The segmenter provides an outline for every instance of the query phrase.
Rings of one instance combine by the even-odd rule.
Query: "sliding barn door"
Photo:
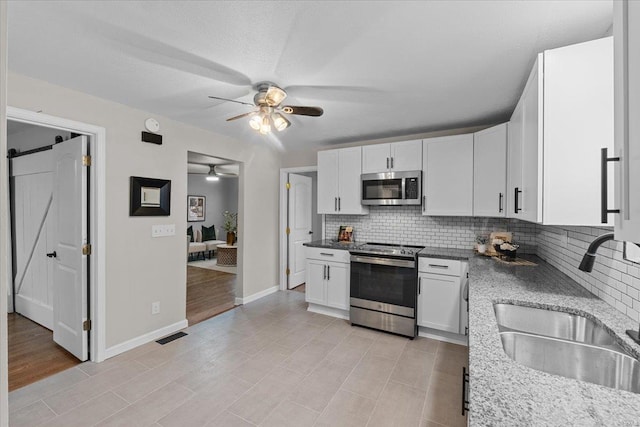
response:
[[[52,153],[50,150],[11,159],[13,220],[14,268],[15,311],[49,329],[53,329],[53,272],[54,260],[45,255],[54,249],[55,214],[52,204],[53,174]]]
[[[88,170],[83,164],[83,158],[88,152],[87,136],[80,136],[53,146],[53,159],[54,173],[53,196],[56,222],[55,233],[54,299],[54,314],[53,337],[56,342],[82,361],[88,359],[88,331],[84,331],[83,324],[88,318],[87,305],[87,281],[88,255],[83,253],[83,246],[87,244],[88,216],[87,208],[88,198],[87,188]]]

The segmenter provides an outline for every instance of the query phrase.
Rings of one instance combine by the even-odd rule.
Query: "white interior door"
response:
[[[288,182],[290,183],[288,210],[288,226],[290,230],[288,238],[288,262],[290,273],[288,277],[288,288],[291,289],[305,282],[306,260],[305,252],[303,244],[310,241],[313,233],[312,228],[312,178],[295,174],[289,174]]]
[[[87,169],[83,164],[83,156],[87,154],[88,145],[87,136],[80,136],[53,146],[54,172],[53,197],[56,216],[55,240],[54,293],[54,315],[53,340],[82,361],[88,360],[88,332],[83,330],[83,323],[87,318],[87,255],[83,255],[83,245],[87,243]]]
[[[55,262],[45,254],[54,250],[53,234],[55,227],[55,213],[51,206],[53,181],[52,151],[44,151],[14,158],[11,161],[12,179],[12,198],[14,234],[13,236],[15,269],[14,274],[15,302],[15,311],[20,314],[49,329],[53,329],[53,266]]]

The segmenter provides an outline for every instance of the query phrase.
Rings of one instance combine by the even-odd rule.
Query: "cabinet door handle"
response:
[[[323,268],[323,280],[326,280],[326,267],[328,266],[324,265]]]
[[[326,256],[330,256],[332,257],[335,255],[332,253],[320,253],[320,255]]]
[[[438,268],[447,269],[450,267],[446,265],[432,264],[428,264],[429,267]]]
[[[519,194],[522,193],[522,189],[521,191],[518,187],[515,187],[514,192],[514,212],[516,215],[519,211],[523,210],[518,206],[519,202]]]
[[[615,162],[620,161],[620,157],[608,157],[608,150],[606,147],[601,149],[601,221],[603,224],[607,223],[608,217],[608,213],[620,213],[620,209],[608,209],[608,174],[607,168],[608,162]]]
[[[387,157],[386,160],[386,168],[389,169],[389,157]]]
[[[57,256],[57,255],[56,251],[54,251],[50,253],[45,254],[47,255],[45,256],[52,258],[56,258]]]
[[[422,211],[424,212],[426,208],[426,197],[427,196],[423,195],[422,200]]]
[[[419,277],[418,286],[418,293],[420,296],[421,292],[421,277]]]
[[[499,211],[500,213],[503,212],[503,193],[500,192],[499,195]]]
[[[327,280],[330,280],[330,267],[331,266],[327,265]]]
[[[391,169],[395,168],[394,167],[394,159],[395,158],[391,157]]]
[[[467,398],[467,388],[469,381],[469,375],[467,372],[466,367],[463,367],[462,384],[462,411],[461,415],[464,416],[466,411],[467,412],[469,408],[468,407],[469,402]]]
[[[337,211],[338,209],[337,205],[338,201],[338,198],[336,197],[334,197],[334,211]]]
[[[338,197],[338,211],[342,210],[341,209],[341,199],[342,198]]]

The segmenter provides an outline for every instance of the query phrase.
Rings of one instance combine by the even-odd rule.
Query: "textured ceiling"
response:
[[[320,118],[290,116],[293,126],[270,139],[286,149],[304,149],[314,146],[494,123],[506,120],[515,106],[537,51],[602,37],[611,27],[613,1],[454,1],[292,2],[230,1],[221,2],[147,1],[64,2],[9,1],[9,70],[111,100],[241,139],[265,139],[249,128],[246,119],[226,123],[225,118],[250,111],[250,107],[206,98],[211,95],[252,102],[254,85],[269,80],[288,90],[287,104],[322,106],[326,113]]]

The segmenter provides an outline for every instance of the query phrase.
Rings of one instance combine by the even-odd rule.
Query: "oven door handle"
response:
[[[373,264],[390,266],[399,267],[411,268],[415,268],[415,261],[411,260],[406,260],[386,258],[375,257],[363,256],[352,255],[350,259],[352,263],[353,262],[358,263]]]

